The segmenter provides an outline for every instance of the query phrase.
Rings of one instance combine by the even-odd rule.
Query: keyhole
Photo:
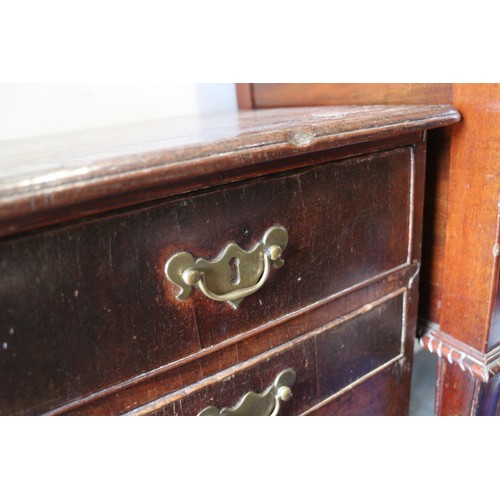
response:
[[[234,257],[230,259],[229,264],[231,268],[231,280],[232,284],[239,284],[240,280],[240,275],[239,266],[240,262],[239,258],[235,257]]]

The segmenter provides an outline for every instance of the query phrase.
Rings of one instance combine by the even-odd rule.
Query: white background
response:
[[[211,112],[237,110],[235,85],[231,83],[217,83],[205,84],[201,83],[113,84],[69,84],[65,83],[47,84],[33,83],[27,84],[0,84],[0,140],[5,140],[44,135],[131,122]]]

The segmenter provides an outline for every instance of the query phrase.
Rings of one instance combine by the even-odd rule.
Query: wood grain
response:
[[[271,176],[147,207],[30,236],[13,238],[0,244],[0,299],[6,310],[0,315],[0,330],[16,332],[8,341],[8,356],[1,359],[2,377],[8,383],[0,389],[1,413],[38,413],[121,382],[213,346],[391,271],[409,264],[410,224],[411,149],[407,147],[327,164],[284,175]],[[184,303],[175,299],[177,288],[166,281],[163,269],[168,257],[179,251],[188,251],[197,257],[214,259],[230,241],[246,249],[252,248],[269,227],[280,224],[289,231],[289,242],[284,254],[286,265],[272,272],[266,286],[243,301],[235,312],[227,304],[211,301],[198,291]],[[11,391],[8,386],[23,386],[22,395]]]
[[[444,104],[451,103],[452,85],[447,83],[438,84],[434,83],[423,83],[419,84],[409,83],[253,83],[251,89],[255,108],[328,105],[347,105],[397,104],[401,105],[414,104]]]
[[[400,363],[394,363],[380,372],[375,374],[350,390],[333,399],[321,404],[312,411],[306,414],[313,416],[403,416],[408,415],[409,407],[409,399],[407,391],[408,374],[402,371]],[[382,398],[378,396],[384,393],[389,393],[394,395],[390,398]]]
[[[252,169],[264,162],[371,141],[442,126],[459,120],[459,114],[448,106],[366,107],[349,107],[250,111],[224,115],[184,118],[81,132],[51,137],[5,142],[0,149],[0,236],[51,224],[60,220],[61,212],[68,211],[81,216],[80,208],[87,203],[97,206],[104,200],[109,204],[118,198],[127,199],[131,193],[143,193],[143,199],[154,199],[154,191],[166,187],[170,196],[214,185],[221,185],[243,176],[252,176]]]
[[[367,304],[379,301],[385,296],[391,295],[406,287],[408,300],[418,295],[413,279],[419,267],[415,264],[334,299],[326,300],[280,319],[274,323],[263,325],[260,329],[247,332],[224,343],[155,370],[88,396],[51,410],[50,414],[85,415],[124,414],[139,406],[146,405],[156,399],[198,382],[203,378],[210,377],[272,349],[331,323],[332,318],[339,318],[350,314]],[[405,359],[411,360],[412,342],[405,342],[403,352]],[[407,320],[407,332],[412,332],[411,325]]]
[[[454,88],[453,101],[463,115],[463,121],[453,129],[451,141],[449,188],[445,264],[443,280],[443,302],[441,318],[441,330],[483,352],[500,342],[494,331],[490,341],[489,336],[491,319],[495,300],[495,261],[494,248],[498,241],[497,229],[499,193],[500,152],[498,132],[500,128],[500,84],[456,84]]]
[[[0,235],[1,302],[0,327],[1,412],[8,414],[110,414],[164,411],[168,414],[194,414],[206,399],[198,396],[203,392],[227,407],[245,387],[264,387],[276,367],[268,363],[275,354],[283,366],[294,359],[304,371],[305,389],[288,410],[295,415],[395,363],[385,374],[392,380],[383,386],[386,405],[375,406],[365,396],[356,401],[369,413],[403,411],[407,404],[416,313],[425,159],[424,130],[457,121],[460,115],[450,106],[421,106],[417,105],[268,110],[191,120],[185,119],[8,144],[0,154]],[[237,312],[196,293],[186,303],[179,303],[163,274],[164,262],[175,252],[186,249],[198,257],[214,258],[230,240],[247,249],[255,244],[270,225],[283,224],[291,234],[283,268],[271,271],[268,286],[243,301]],[[348,320],[353,328],[338,326]],[[351,413],[364,411],[348,405]],[[332,355],[345,349],[343,357]]]
[[[333,104],[418,103],[438,102],[452,104],[463,114],[464,121],[456,127],[428,132],[428,163],[425,201],[420,316],[439,325],[441,330],[455,339],[454,344],[463,344],[486,357],[500,345],[500,269],[498,251],[500,229],[498,204],[499,196],[498,182],[499,164],[500,97],[499,84],[252,84],[255,107]],[[458,410],[460,396],[443,395],[443,413],[470,412],[470,393],[463,392],[463,410]],[[438,387],[439,395],[454,387],[454,382]],[[448,373],[439,379],[443,382],[453,376]]]
[[[446,243],[449,165],[449,148],[451,127],[428,131],[427,139],[427,160],[425,190],[422,247],[422,269],[420,277],[420,296],[419,315],[427,321],[439,324],[441,317],[443,285],[444,264]]]
[[[442,358],[439,358],[437,366],[437,386],[435,408],[436,415],[449,416],[467,416],[476,415],[480,386],[481,382],[467,371],[463,371],[458,365],[450,364]]]
[[[253,99],[242,101],[242,109],[313,105],[431,104],[451,104],[453,84],[435,84],[345,83],[274,83],[264,84],[254,83],[252,84],[239,84],[238,89],[242,96],[251,95]],[[420,279],[421,287],[421,298],[419,314],[428,321],[439,323],[441,313],[446,235],[450,129],[444,128],[428,131],[426,196],[424,208],[422,270]]]
[[[208,406],[233,407],[247,391],[262,393],[282,370],[292,368],[297,372],[297,379],[292,389],[294,395],[291,401],[282,405],[281,415],[298,415],[357,380],[401,355],[403,337],[401,320],[403,309],[402,294],[369,308],[364,308],[336,326],[310,333],[270,351],[264,356],[234,369],[224,377],[223,373],[217,380],[198,384],[139,409],[139,414],[160,415],[195,415]],[[372,410],[367,404],[364,409],[369,414]],[[347,364],[352,370],[345,370]],[[356,348],[349,348],[354,343]]]

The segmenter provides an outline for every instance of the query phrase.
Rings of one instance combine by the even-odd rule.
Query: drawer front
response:
[[[279,415],[297,415],[313,412],[321,413],[320,408],[332,407],[336,399],[349,394],[353,388],[367,384],[382,371],[385,381],[383,388],[374,385],[371,404],[366,399],[343,405],[343,411],[349,414],[379,414],[384,408],[390,413],[405,413],[408,399],[408,376],[404,374],[398,361],[403,357],[405,294],[400,292],[396,295],[382,300],[354,312],[348,316],[263,354],[246,363],[236,367],[225,378],[220,374],[131,412],[131,414],[170,415],[196,415],[209,407],[220,409],[235,407],[247,392],[263,393],[284,370],[294,370],[297,378],[291,387],[293,395],[291,399],[280,404]]]
[[[0,245],[0,328],[3,349],[0,353],[0,374],[4,382],[0,389],[0,414],[39,413],[140,375],[267,324],[409,263],[412,198],[412,148],[406,147],[259,179],[168,201],[38,234],[10,239]],[[187,251],[197,257],[215,259],[230,241],[247,250],[252,248],[271,226],[284,226],[288,232],[288,244],[283,254],[284,267],[272,269],[268,280],[259,291],[243,300],[237,309],[209,299],[197,290],[188,300],[176,300],[177,288],[164,277],[164,266],[169,257],[180,251]]]

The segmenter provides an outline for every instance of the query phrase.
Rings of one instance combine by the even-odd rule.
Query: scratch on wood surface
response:
[[[302,176],[299,174],[296,178],[298,189],[299,196],[300,200],[299,200],[302,207],[303,212],[306,212],[306,209],[304,201],[304,196],[302,190]]]
[[[197,341],[198,341],[198,346],[200,350],[203,349],[199,328],[196,317],[196,312],[195,308],[193,304],[191,304],[190,309],[191,309],[194,325],[195,332]],[[208,331],[209,339],[209,345],[211,345],[211,340],[212,342],[210,331]]]
[[[177,236],[180,237],[181,232],[181,228],[179,222],[178,209],[178,205],[174,203],[173,208],[174,222],[174,226]],[[184,206],[188,204],[184,202],[180,205]]]
[[[108,239],[108,258],[110,266],[110,271],[113,271],[113,267],[112,250],[112,243],[111,239],[112,238]]]
[[[337,243],[337,241],[333,238],[328,240],[326,247],[325,247],[320,251],[315,253],[313,257],[307,262],[304,262],[303,265],[296,270],[296,273],[300,275],[302,274],[305,267],[309,267],[325,254],[333,245]]]

